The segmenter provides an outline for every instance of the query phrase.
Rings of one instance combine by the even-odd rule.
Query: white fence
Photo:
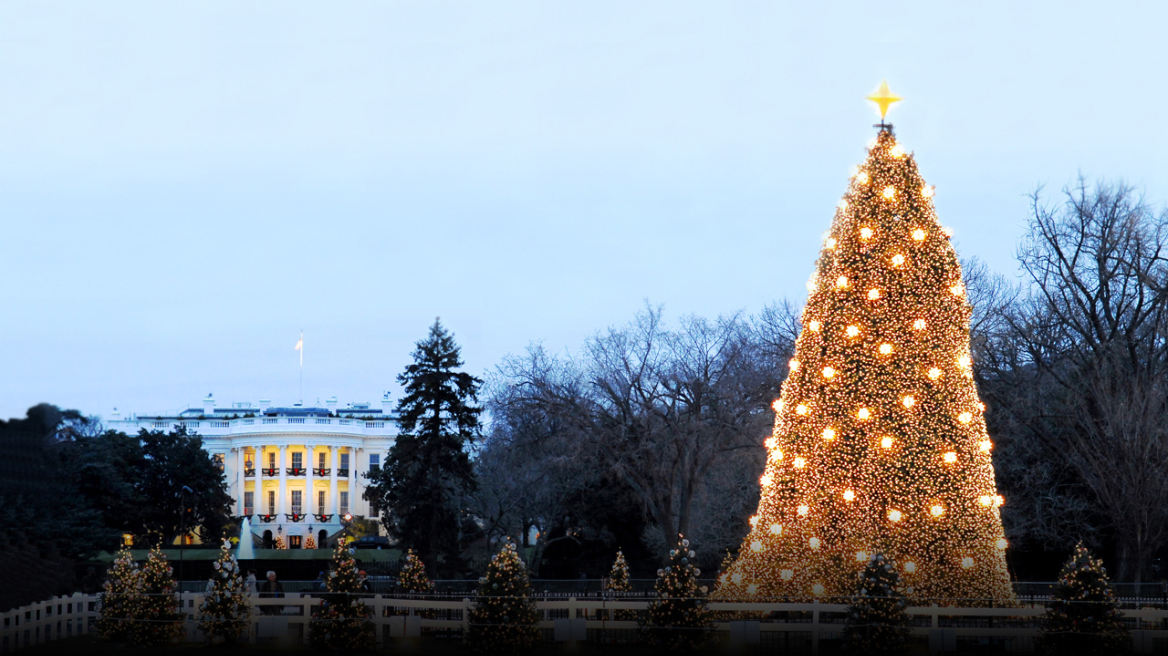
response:
[[[715,612],[740,612],[758,620],[720,620],[714,626],[715,641],[724,644],[757,644],[769,651],[819,653],[820,642],[837,639],[843,627],[846,605],[819,603],[764,603],[711,602],[708,607]],[[1000,652],[1032,652],[1037,631],[1036,619],[1045,612],[1039,605],[1017,608],[963,608],[935,606],[909,607],[913,635],[927,637],[930,653],[956,652],[960,642],[993,643]],[[567,597],[536,600],[541,619],[540,627],[546,640],[564,642],[631,642],[636,636],[638,622],[613,620],[616,611],[645,611],[649,601]],[[98,613],[97,596],[77,593],[69,597],[58,597],[0,614],[0,648],[4,653],[52,641],[93,632]],[[426,635],[458,639],[467,629],[471,599],[414,598],[374,595],[364,599],[372,609],[378,645],[397,638],[420,638]],[[251,642],[274,642],[290,646],[306,644],[312,610],[320,600],[306,594],[291,593],[282,599],[253,599],[254,613],[248,637]],[[1168,609],[1124,609],[1123,613],[1132,633],[1134,653],[1168,653]],[[186,616],[186,640],[192,643],[204,640],[196,621],[203,594],[183,593],[182,603]]]

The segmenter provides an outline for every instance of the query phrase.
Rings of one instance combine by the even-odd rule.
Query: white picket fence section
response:
[[[741,611],[769,619],[774,613],[795,615],[796,619],[774,619],[717,621],[714,638],[725,644],[760,644],[770,651],[782,644],[785,651],[818,653],[821,641],[839,638],[846,605],[819,603],[772,603],[710,602],[712,611]],[[1018,608],[963,608],[935,605],[907,608],[913,620],[913,635],[927,636],[930,653],[956,652],[959,640],[998,639],[1008,652],[1032,652],[1037,631],[1035,620],[1045,612],[1040,605]],[[599,597],[567,597],[536,600],[542,619],[540,626],[546,639],[561,642],[631,642],[637,631],[637,622],[613,620],[615,610],[645,611],[649,601],[608,599]],[[91,633],[99,616],[97,595],[78,594],[54,598],[0,614],[0,652],[5,653],[59,639]],[[413,598],[376,595],[364,598],[372,609],[378,645],[397,638],[421,638],[424,633],[459,638],[467,629],[471,599]],[[307,594],[291,593],[280,599],[252,599],[255,612],[247,640],[293,646],[306,644],[312,610],[321,600]],[[1168,610],[1147,608],[1123,610],[1132,632],[1134,653],[1168,653]],[[183,593],[182,605],[186,615],[186,639],[190,642],[204,641],[197,620],[202,593]],[[281,606],[280,614],[262,615],[263,607]]]

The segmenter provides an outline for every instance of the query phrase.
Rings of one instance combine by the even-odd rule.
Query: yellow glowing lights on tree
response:
[[[997,540],[996,545],[997,550],[1004,550],[1008,548],[1008,543],[1006,539],[1002,538]]]
[[[963,412],[958,415],[958,421],[963,424],[969,424],[972,420],[972,414],[968,412]]]
[[[769,475],[764,475],[760,477],[760,482],[763,487],[769,487],[773,482],[773,478]]]
[[[979,451],[985,453],[989,453],[992,448],[992,443],[988,440],[984,440],[979,443]]]
[[[966,557],[962,559],[961,564],[964,569],[972,568],[974,564],[974,559],[970,557]]]
[[[888,129],[882,129],[863,166],[857,169],[824,237],[803,316],[806,329],[798,336],[780,397],[788,402],[776,411],[773,437],[755,523],[727,572],[741,576],[722,580],[716,598],[742,599],[752,590],[763,598],[841,597],[852,594],[851,580],[867,564],[856,556],[881,551],[900,562],[918,597],[1014,600],[1002,550],[996,547],[1002,533],[988,437],[978,415],[979,401],[968,361],[970,311],[952,241],[932,238],[942,230],[931,199],[933,189],[919,176],[913,156],[904,152]],[[779,446],[791,456],[791,466],[774,458]],[[973,558],[971,567],[962,567],[962,558]]]
[[[761,541],[756,540],[751,543],[751,550],[757,552],[761,552],[763,549],[763,545]]]
[[[781,413],[784,405],[784,402],[780,399],[773,402],[772,407],[776,413]]]

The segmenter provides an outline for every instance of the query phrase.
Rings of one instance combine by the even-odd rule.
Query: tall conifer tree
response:
[[[454,337],[436,320],[425,339],[418,342],[412,355],[413,361],[397,379],[406,393],[396,406],[400,434],[389,452],[385,467],[371,475],[364,497],[382,508],[382,521],[392,535],[405,546],[416,550],[433,573],[453,570],[458,560],[461,497],[476,488],[467,448],[479,436],[481,407],[474,405],[482,380],[457,369],[463,365]]]

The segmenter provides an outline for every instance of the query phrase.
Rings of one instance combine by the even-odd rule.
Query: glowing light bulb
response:
[[[942,376],[942,372],[939,368],[933,367],[928,371],[928,377],[932,380],[936,380]]]
[[[777,442],[776,438],[770,437],[765,440],[764,444],[767,449],[772,449],[776,446]]]
[[[756,584],[752,584],[748,586],[747,587],[746,591],[748,595],[755,595],[757,591],[757,586]]]
[[[778,461],[782,461],[784,454],[782,450],[776,449],[771,453],[771,459]]]
[[[804,517],[809,514],[809,506],[805,505],[800,505],[797,509],[797,515]]]
[[[793,466],[798,469],[805,467],[806,463],[805,459],[801,457],[796,457],[793,461]]]
[[[867,296],[869,300],[877,300],[880,298],[881,294],[879,289],[872,289],[868,291]]]
[[[866,551],[857,551],[855,555],[855,560],[858,562],[867,562],[869,557]]]
[[[768,487],[772,484],[773,480],[770,475],[764,475],[760,477],[760,482],[763,487]]]
[[[860,234],[861,238],[866,240],[872,237],[874,231],[869,227],[861,227]]]
[[[971,359],[968,355],[964,355],[959,357],[957,361],[958,365],[964,368],[971,368]]]
[[[731,581],[736,584],[741,583],[742,579],[742,574],[740,573],[735,573],[731,575]]]
[[[951,293],[956,296],[962,296],[964,293],[964,286],[960,284],[955,284],[949,288]]]
[[[848,337],[853,338],[858,336],[860,332],[859,328],[854,325],[850,325],[846,327],[845,333]]]
[[[914,407],[916,402],[913,396],[909,395],[902,398],[902,403],[906,408],[910,408]]]
[[[992,443],[988,440],[984,440],[979,443],[979,450],[985,453],[989,453],[992,448]]]
[[[871,413],[869,409],[865,407],[861,407],[857,412],[857,418],[862,421],[866,421],[871,417]]]
[[[815,537],[809,538],[809,547],[814,550],[818,549],[821,543],[819,539]]]
[[[911,561],[909,561],[904,564],[904,570],[908,573],[912,573],[916,571],[917,567],[915,563]]]
[[[720,583],[725,584],[727,583],[729,579],[729,575],[727,574],[722,574],[719,579]]]
[[[958,415],[958,419],[961,424],[967,424],[971,422],[972,418],[972,414],[968,412],[963,412]]]
[[[843,493],[843,497],[845,501],[853,501],[855,498],[855,492],[849,489]]]
[[[974,564],[974,559],[971,557],[964,557],[961,562],[962,567],[966,569],[971,568]]]
[[[941,231],[947,238],[951,238],[954,234],[952,228],[947,227],[943,227]]]
[[[890,151],[890,153],[893,157],[900,158],[905,155],[905,150],[902,145],[896,144]]]
[[[783,569],[780,573],[782,580],[788,581],[793,578],[793,570],[789,569]]]
[[[759,519],[757,515],[749,517],[749,522],[752,527],[756,526]]]
[[[891,259],[892,265],[897,267],[902,266],[905,262],[905,256],[901,254],[895,254]]]
[[[956,452],[946,452],[943,456],[944,462],[951,464],[957,462],[957,456]]]
[[[751,543],[751,547],[752,551],[757,552],[761,552],[763,549],[763,545],[761,541],[756,540]]]
[[[1008,543],[1006,539],[1001,538],[996,541],[996,548],[999,550],[1004,550],[1008,547]]]
[[[817,332],[820,330],[821,324],[819,321],[813,320],[809,322],[808,327],[812,332]]]
[[[980,402],[977,404],[979,409],[984,412],[986,408],[985,404],[981,402]]]
[[[979,497],[978,501],[980,505],[987,507],[991,506],[993,503],[993,497],[988,495],[984,495]]]
[[[881,440],[881,447],[884,449],[891,449],[895,440],[891,437],[883,437]]]
[[[804,404],[798,404],[796,407],[796,414],[802,416],[807,415],[809,411],[808,407]]]
[[[912,231],[912,238],[917,241],[923,241],[926,236],[925,230],[919,228]]]
[[[795,359],[791,359],[789,362],[789,368],[793,371],[798,371],[800,366],[799,360]]]
[[[901,511],[894,509],[888,512],[888,516],[889,520],[895,523],[901,521],[902,517]]]
[[[995,495],[994,499],[994,503],[995,507],[999,507],[1004,505],[1004,497],[1000,495]]]
[[[944,510],[943,506],[939,505],[934,505],[930,508],[930,512],[933,517],[940,517],[944,514]]]
[[[928,185],[924,185],[922,188],[922,195],[926,198],[933,198],[935,191],[935,187]]]
[[[893,346],[889,343],[884,343],[879,346],[878,350],[881,355],[887,355],[891,354],[893,350]]]
[[[779,524],[772,524],[770,528],[771,535],[782,536],[782,526]]]
[[[883,190],[882,194],[885,199],[892,199],[895,195],[895,187],[889,186]]]
[[[832,428],[825,428],[822,433],[823,439],[829,441],[834,440],[836,436],[836,431]]]
[[[838,204],[838,208],[841,210],[846,210],[848,207],[848,201],[845,199],[841,199]]]
[[[856,176],[856,180],[861,184],[867,184],[869,180],[869,176],[866,172],[860,171]]]
[[[784,406],[784,402],[781,400],[777,400],[772,403],[772,407],[776,413],[781,412]]]
[[[835,376],[836,372],[832,367],[828,366],[823,368],[822,372],[822,376],[827,379],[831,379]]]
[[[812,586],[812,590],[814,595],[819,596],[823,595],[824,591],[824,585],[816,583]]]
[[[926,327],[926,323],[924,319],[916,319],[912,325],[913,329],[918,330],[924,330]]]
[[[837,240],[833,237],[826,240],[826,247],[829,249],[835,249],[837,244]]]
[[[842,275],[837,278],[836,284],[838,288],[846,288],[849,283],[847,276]]]

